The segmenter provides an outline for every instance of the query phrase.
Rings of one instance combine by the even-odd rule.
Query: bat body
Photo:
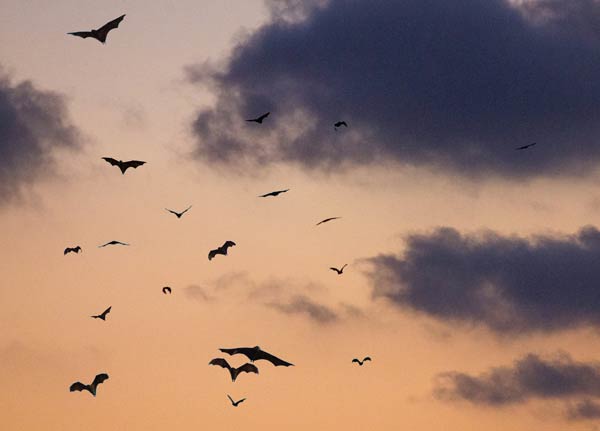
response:
[[[334,124],[334,129],[337,131],[338,128],[342,126],[347,127],[348,127],[347,123],[344,121],[339,121]]]
[[[266,119],[270,114],[270,112],[268,112],[256,118],[245,120],[248,122],[255,122],[259,124],[262,124],[264,119]]]
[[[268,197],[272,196],[275,197],[282,193],[289,191],[289,189],[284,189],[286,190],[280,190],[267,193],[263,195],[258,196],[260,197]]]
[[[171,213],[175,215],[178,219],[182,217],[182,215],[186,213],[192,206],[189,206],[188,208],[181,212],[177,212],[166,208],[164,209]]]
[[[117,28],[125,16],[125,14],[107,23],[98,29],[94,29],[90,31],[86,31],[72,32],[67,34],[80,37],[85,39],[86,38],[91,37],[97,40],[103,44],[105,44],[108,33],[113,29]]]
[[[330,267],[330,270],[332,270],[336,272],[339,275],[343,274],[343,271],[347,264],[345,264],[339,269],[332,267]]]
[[[259,346],[249,347],[233,348],[229,349],[225,348],[222,348],[219,350],[230,355],[241,354],[247,356],[250,360],[252,362],[259,360],[266,360],[270,362],[276,366],[293,366],[293,364],[285,361],[271,354],[261,350]]]
[[[98,246],[100,248],[105,247],[111,245],[118,245],[129,246],[130,244],[125,243],[118,241],[114,240],[105,244]]]
[[[113,166],[117,166],[121,171],[123,175],[125,174],[126,170],[130,168],[134,168],[134,169],[145,164],[147,162],[135,160],[132,160],[125,162],[108,157],[101,158]]]
[[[77,247],[67,247],[64,251],[64,255],[66,255],[71,252],[78,253],[82,250],[80,246],[75,246]]]
[[[104,320],[105,322],[107,314],[110,313],[112,307],[110,305],[105,311],[98,315],[95,315],[91,316],[92,318]]]
[[[363,366],[363,364],[367,361],[371,361],[371,358],[369,357],[365,357],[362,361],[356,358],[355,357],[352,361],[352,363],[357,363],[360,365],[358,366]]]
[[[235,244],[237,243],[227,240],[222,246],[217,248],[210,251],[208,255],[208,259],[209,261],[213,259],[216,255],[220,254],[226,256],[229,247],[237,245]]]
[[[535,143],[533,143],[519,147],[515,148],[515,150],[524,150],[534,146],[538,144],[534,142]]]
[[[171,294],[171,288],[167,286],[166,286],[162,288],[162,292],[165,294]]]
[[[320,225],[321,224],[326,223],[333,220],[342,218],[340,217],[329,217],[331,218],[327,218],[317,223],[316,226]]]
[[[216,365],[229,370],[231,376],[232,382],[235,382],[238,376],[241,372],[254,373],[258,374],[259,372],[258,368],[254,365],[250,363],[247,363],[237,368],[231,367],[227,361],[223,358],[215,358],[210,361],[208,365]]]
[[[102,383],[109,378],[108,374],[104,373],[96,375],[93,382],[89,385],[84,384],[80,382],[73,383],[70,387],[70,392],[88,390],[94,397],[96,396],[97,386]]]
[[[235,401],[233,400],[230,395],[227,395],[231,403],[234,407],[236,407],[245,400],[245,398],[239,399],[241,400]]]

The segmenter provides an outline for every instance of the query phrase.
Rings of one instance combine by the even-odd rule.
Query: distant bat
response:
[[[105,247],[109,245],[118,245],[129,246],[130,244],[125,243],[118,241],[113,240],[105,244],[98,246],[100,248]]]
[[[170,287],[166,286],[162,288],[162,292],[165,294],[171,294],[172,291]]]
[[[535,142],[533,143],[519,147],[515,148],[515,150],[524,150],[534,146],[538,143]]]
[[[215,256],[219,254],[223,255],[227,255],[228,248],[236,245],[236,243],[228,240],[222,246],[210,251],[208,255],[208,261],[212,260]]]
[[[175,211],[171,210],[167,208],[164,209],[171,213],[177,216],[178,219],[182,217],[182,215],[186,213],[192,206],[189,206],[188,208],[183,211],[179,213]]]
[[[361,366],[367,361],[371,361],[371,358],[367,356],[362,361],[356,358],[355,357],[352,361],[352,363],[358,363],[360,367]]]
[[[117,28],[126,15],[125,14],[109,22],[98,29],[87,31],[72,32],[67,34],[84,38],[91,37],[96,39],[103,44],[105,43],[108,34],[110,30]]]
[[[105,311],[98,315],[94,315],[90,317],[97,319],[100,319],[104,321],[106,320],[106,316],[109,312],[110,313],[112,307],[110,305]]]
[[[73,383],[70,387],[70,392],[88,390],[95,398],[96,394],[97,386],[102,383],[110,377],[106,373],[96,375],[95,379],[90,385],[86,385],[80,382]]]
[[[220,366],[229,370],[231,376],[232,382],[235,382],[238,376],[241,372],[254,373],[258,374],[259,372],[258,368],[254,364],[247,363],[237,368],[231,367],[227,361],[223,358],[215,358],[210,361],[208,365],[216,365]]]
[[[339,269],[338,269],[334,267],[330,267],[331,270],[335,271],[339,275],[343,274],[343,271],[347,264],[345,264]]]
[[[256,118],[245,120],[248,122],[255,122],[259,124],[262,124],[264,119],[266,119],[270,114],[270,112],[268,112]]]
[[[338,128],[342,126],[346,127],[347,128],[348,126],[346,122],[344,121],[339,121],[334,124],[334,129],[337,131]]]
[[[113,166],[117,166],[121,171],[124,176],[126,170],[129,168],[136,168],[146,163],[146,162],[143,161],[133,160],[125,162],[108,157],[103,157],[102,159],[109,163]]]
[[[243,398],[237,401],[234,401],[231,397],[230,395],[227,395],[231,403],[235,408],[247,398]]]
[[[227,348],[222,348],[219,350],[230,355],[241,354],[247,356],[250,360],[252,362],[259,360],[266,360],[270,362],[276,366],[292,366],[294,365],[266,352],[261,350],[259,346],[255,346],[250,348],[246,347],[226,349]]]
[[[284,189],[286,190],[280,190],[267,193],[263,195],[257,196],[260,197],[267,197],[271,196],[275,197],[282,193],[289,191],[289,189]]]
[[[317,226],[324,223],[337,219],[339,219],[342,217],[330,217],[332,218],[327,218],[323,220],[316,224],[316,226]]]
[[[80,246],[75,246],[77,247],[67,247],[64,251],[64,255],[69,254],[67,253],[73,252],[77,254],[78,253],[82,250]]]

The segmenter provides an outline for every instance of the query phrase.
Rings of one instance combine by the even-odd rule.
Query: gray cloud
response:
[[[334,322],[338,320],[338,316],[333,310],[326,306],[316,302],[304,295],[295,295],[288,301],[283,303],[275,302],[266,303],[266,305],[279,311],[286,314],[304,314],[306,315],[316,322],[325,324]]]
[[[517,334],[532,331],[554,331],[583,325],[600,326],[600,265],[600,231],[587,225],[574,235],[553,236],[549,235],[526,238],[500,235],[490,231],[465,236],[453,228],[440,228],[429,234],[407,236],[405,252],[401,255],[379,255],[368,260],[372,267],[368,275],[372,285],[374,296],[387,298],[394,305],[423,313],[443,321],[459,322],[484,326],[499,333]]]
[[[29,80],[14,85],[7,77],[2,75],[0,70],[0,204],[5,203],[13,198],[20,196],[24,187],[52,172],[54,165],[53,151],[60,148],[74,149],[78,147],[78,131],[70,122],[63,97],[56,93],[39,90]]]
[[[203,287],[196,285],[189,285],[184,290],[185,294],[188,298],[203,302],[212,301],[214,298],[206,292],[206,291]]]
[[[566,400],[576,397],[600,397],[600,363],[585,363],[573,361],[569,355],[564,354],[559,357],[551,359],[544,359],[532,353],[520,359],[515,361],[512,367],[501,367],[493,368],[477,377],[458,372],[449,372],[438,375],[434,394],[439,399],[447,401],[462,400],[481,405],[502,406],[526,402],[531,399],[562,399]]]
[[[589,399],[585,399],[574,404],[568,407],[566,414],[569,419],[574,421],[581,420],[593,420],[600,419],[600,404],[596,402]]]
[[[599,42],[600,4],[593,0],[541,0],[528,3],[521,11],[504,0],[408,0],[397,2],[386,0],[335,0],[315,2],[271,1],[272,19],[238,43],[223,67],[195,66],[187,69],[191,81],[202,81],[216,94],[215,106],[199,111],[193,123],[197,158],[213,163],[251,167],[279,162],[291,163],[312,169],[334,169],[351,165],[386,161],[445,169],[463,175],[496,175],[518,177],[542,175],[581,174],[594,168],[600,158],[600,85],[600,46]],[[243,121],[267,111],[273,112],[262,126]],[[351,127],[334,133],[333,122],[344,118]],[[514,152],[514,147],[536,141],[539,147],[523,152]]]

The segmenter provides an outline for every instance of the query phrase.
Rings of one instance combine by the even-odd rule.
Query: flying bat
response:
[[[165,294],[171,294],[171,288],[167,286],[166,286],[162,288],[162,292]]]
[[[360,367],[361,366],[367,361],[371,361],[371,358],[367,356],[362,361],[356,358],[355,357],[352,361],[352,363],[358,363]]]
[[[100,314],[91,316],[91,317],[96,319],[100,319],[104,321],[106,320],[106,316],[109,312],[110,313],[112,307],[110,305],[107,309]]]
[[[134,169],[147,163],[143,161],[133,160],[125,162],[108,157],[101,158],[113,166],[118,166],[124,176],[126,170],[129,168],[134,168]]]
[[[88,390],[95,398],[96,394],[97,386],[102,383],[110,377],[105,373],[96,375],[93,382],[89,385],[84,384],[80,382],[73,383],[70,387],[70,392]]]
[[[245,120],[248,122],[255,122],[259,124],[262,124],[264,119],[266,119],[270,114],[270,112],[268,112],[256,118]]]
[[[330,271],[331,270],[335,271],[339,275],[343,274],[343,271],[347,264],[345,264],[339,269],[338,269],[334,267],[330,267]]]
[[[105,244],[98,246],[100,248],[105,247],[109,245],[118,245],[129,246],[130,244],[125,243],[118,241],[114,240]]]
[[[339,121],[334,124],[334,129],[337,131],[338,128],[342,126],[346,127],[347,128],[348,126],[346,122],[344,121]]]
[[[228,240],[222,246],[210,251],[208,255],[208,261],[212,260],[215,256],[219,254],[223,255],[227,255],[228,248],[236,245],[236,243]]]
[[[535,142],[533,143],[519,147],[515,148],[515,150],[524,150],[534,146],[538,143]]]
[[[327,218],[317,223],[316,226],[317,226],[324,223],[337,219],[339,219],[342,217],[330,217],[332,218]]]
[[[182,215],[186,213],[192,206],[189,206],[188,208],[183,211],[178,213],[178,212],[171,210],[167,208],[164,209],[171,213],[177,216],[178,219],[182,217]]]
[[[275,197],[282,193],[289,191],[289,189],[284,189],[286,190],[280,190],[267,193],[263,195],[257,196],[260,197],[267,197],[271,196]]]
[[[71,252],[78,253],[82,250],[80,246],[75,246],[77,247],[69,247],[65,248],[64,253],[64,255],[66,255]]]
[[[219,350],[230,355],[241,354],[247,356],[250,360],[252,362],[259,360],[266,360],[270,362],[276,366],[293,366],[293,364],[285,361],[271,354],[261,350],[259,346],[255,346],[250,348],[246,347],[226,349],[227,348],[222,348]]]
[[[107,23],[98,29],[94,29],[90,31],[86,31],[72,32],[67,34],[84,38],[91,37],[96,39],[103,44],[105,43],[108,34],[110,30],[117,28],[126,15],[125,14]]]
[[[247,398],[243,398],[237,401],[234,401],[231,397],[230,395],[227,395],[231,403],[235,408]]]
[[[215,358],[210,361],[208,365],[216,365],[220,366],[229,370],[231,376],[232,382],[235,382],[238,376],[241,372],[254,373],[258,374],[259,372],[258,368],[254,365],[250,363],[246,363],[240,367],[236,368],[231,367],[227,361],[223,358]]]

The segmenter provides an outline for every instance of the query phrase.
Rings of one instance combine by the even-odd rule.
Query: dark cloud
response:
[[[567,400],[576,397],[600,397],[600,364],[594,363],[585,363],[573,361],[570,356],[565,354],[553,359],[544,359],[534,354],[530,354],[516,361],[512,367],[503,367],[493,368],[487,372],[478,376],[473,376],[458,372],[449,372],[438,375],[434,394],[439,399],[448,401],[453,400],[463,400],[476,404],[494,406],[501,406],[526,402],[531,399],[560,399]]]
[[[503,0],[401,0],[339,0],[308,2],[271,0],[272,19],[238,43],[223,67],[197,66],[188,68],[189,79],[209,85],[216,97],[215,105],[198,113],[193,124],[197,157],[208,162],[250,167],[276,162],[293,163],[307,168],[332,169],[350,165],[386,161],[440,168],[466,175],[495,174],[514,177],[583,173],[596,166],[600,156],[600,45],[597,34],[600,22],[600,3],[590,0],[528,2],[523,11]],[[262,126],[242,121],[271,110],[272,114]],[[525,152],[515,152],[513,148],[536,140],[540,145]],[[344,119],[351,127],[334,133],[333,122]]]
[[[440,228],[429,234],[415,234],[407,237],[403,256],[381,255],[368,260],[372,266],[369,276],[375,297],[385,297],[397,306],[418,311],[441,320],[468,323],[485,326],[496,332],[514,334],[532,331],[552,331],[584,325],[600,327],[600,231],[588,225],[574,235],[526,237],[505,236],[489,231],[465,236],[453,228]]]
[[[0,205],[21,194],[23,187],[51,172],[54,166],[53,151],[59,148],[76,148],[78,144],[78,133],[75,127],[70,124],[64,99],[58,94],[37,89],[29,80],[14,85],[0,70]]]
[[[199,301],[204,302],[212,301],[214,298],[206,292],[206,291],[203,287],[196,285],[190,285],[184,289],[185,295],[189,298]]]
[[[570,406],[567,410],[567,417],[571,420],[593,420],[600,419],[600,404],[596,402],[589,399],[585,399],[574,404]]]
[[[338,316],[333,310],[326,306],[318,303],[306,296],[302,295],[296,295],[289,300],[283,303],[277,302],[271,302],[266,305],[279,311],[286,314],[304,314],[313,320],[319,323],[331,323],[338,320]]]

